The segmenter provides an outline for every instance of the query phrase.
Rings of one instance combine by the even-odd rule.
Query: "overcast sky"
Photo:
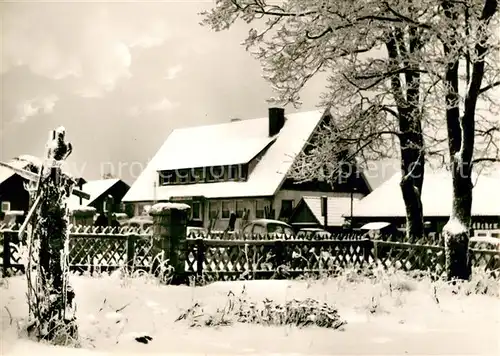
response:
[[[228,31],[216,33],[199,25],[199,12],[211,6],[210,1],[146,2],[30,2],[21,3],[2,3],[1,69],[2,91],[1,159],[6,160],[22,154],[43,155],[48,131],[62,124],[66,128],[68,137],[75,149],[66,166],[74,174],[81,174],[87,179],[95,179],[113,167],[114,173],[131,183],[173,129],[179,127],[230,121],[231,117],[251,118],[267,116],[267,100],[273,93],[261,76],[260,64],[240,45],[249,28],[241,24]],[[320,79],[307,86],[303,94],[304,105],[299,110],[315,109],[324,86]]]

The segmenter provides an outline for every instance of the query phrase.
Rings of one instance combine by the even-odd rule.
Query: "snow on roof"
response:
[[[342,226],[344,222],[343,215],[349,215],[351,207],[351,197],[327,197],[327,222],[328,226]],[[304,202],[309,208],[319,223],[323,224],[324,218],[321,214],[321,197],[311,196],[306,196],[302,198]],[[360,200],[354,197],[353,202],[353,210],[356,205]]]
[[[90,200],[82,199],[82,203],[81,206],[87,206],[117,183],[121,179],[108,179],[92,180],[85,183],[82,187],[82,191],[90,195]],[[80,205],[80,198],[76,196],[72,195],[68,200],[68,205],[70,209],[74,209]]]
[[[177,169],[242,164],[247,163],[257,155],[275,139],[268,137],[245,137],[237,136],[233,133],[227,132],[229,130],[212,130],[212,133],[205,132],[204,127],[200,128],[175,130],[168,139],[169,149],[170,153],[157,167],[158,170],[173,170]],[[186,147],[186,131],[189,131],[189,143],[188,150]]]
[[[221,146],[218,150],[227,149],[227,142],[231,143],[231,151],[242,150],[242,154],[238,153],[225,159],[237,157],[240,161],[255,152],[258,141],[261,146],[269,139],[268,132],[268,117],[227,123],[174,130],[124,197],[122,201],[141,201],[168,200],[173,197],[202,196],[209,198],[271,196],[276,192],[293,162],[293,157],[300,152],[323,116],[324,111],[313,111],[290,114],[286,114],[287,119],[276,139],[256,165],[246,182],[222,182],[164,186],[154,188],[159,179],[157,171],[165,167],[164,162],[169,162],[169,157],[173,155],[180,155],[179,160],[183,159],[184,155],[191,157],[191,153],[187,153],[195,145],[199,154],[204,157],[205,161],[196,163],[200,166],[207,166],[215,163],[213,158],[203,154],[203,150],[207,149],[210,144],[217,144]]]
[[[8,179],[12,176],[16,174],[14,171],[4,166],[0,166],[0,184],[7,180]],[[25,162],[24,162],[12,160],[7,162],[5,162],[12,166],[16,168],[20,168],[20,169],[24,168],[28,164]]]
[[[15,168],[21,169],[25,169],[27,167],[31,164],[39,167],[42,165],[42,161],[38,158],[30,155],[22,155],[17,157],[6,162],[6,163]],[[0,166],[0,184],[2,183],[17,173],[5,166]]]
[[[401,173],[397,173],[378,188],[361,200],[354,210],[354,217],[405,217],[405,208],[399,183],[400,183]],[[452,192],[451,173],[446,171],[431,171],[427,169],[424,176],[424,182],[422,190],[422,200],[424,216],[429,217],[433,216],[438,217],[445,217],[450,215],[452,202]],[[488,175],[482,175],[472,180],[475,185],[473,189],[472,215],[477,216],[500,216],[500,176]]]

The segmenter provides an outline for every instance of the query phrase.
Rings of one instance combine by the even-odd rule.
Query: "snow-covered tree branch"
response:
[[[423,236],[423,217],[420,197],[426,159],[446,166],[453,161],[455,152],[463,152],[480,163],[496,159],[498,152],[495,146],[496,130],[488,130],[499,125],[491,117],[497,115],[494,93],[500,78],[498,55],[498,34],[492,34],[499,27],[495,0],[376,0],[372,1],[330,0],[286,0],[277,4],[262,0],[217,0],[214,9],[203,13],[203,24],[217,31],[228,29],[239,19],[253,26],[243,44],[262,62],[264,76],[278,93],[273,102],[300,105],[300,91],[313,76],[325,76],[329,82],[319,104],[329,107],[333,117],[312,140],[309,149],[298,158],[291,175],[298,180],[317,179],[335,179],[346,160],[355,159],[360,165],[367,160],[398,156],[401,160],[402,179],[401,188],[406,207],[408,237],[414,239]],[[479,100],[487,105],[482,115],[476,106]],[[459,115],[459,106],[463,107],[463,114]],[[449,142],[447,153],[445,142]]]

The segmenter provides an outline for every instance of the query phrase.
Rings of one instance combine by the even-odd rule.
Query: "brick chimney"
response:
[[[285,112],[284,108],[281,108],[273,107],[268,109],[269,125],[269,136],[271,137],[279,133],[280,131],[283,127],[285,123]]]

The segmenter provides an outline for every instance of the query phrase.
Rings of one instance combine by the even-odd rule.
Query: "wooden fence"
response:
[[[153,262],[152,247],[152,241],[150,228],[146,229],[132,228],[118,228],[83,226],[72,226],[70,230],[69,249],[69,261],[71,270],[77,272],[111,271],[126,266],[135,269],[149,269]],[[0,246],[2,270],[4,275],[24,271],[23,252],[21,247],[26,241],[19,241],[18,234],[18,226],[0,227]]]
[[[387,269],[392,267],[405,270],[420,270],[442,275],[444,268],[444,246],[432,244],[413,244],[400,242],[371,240],[339,234],[333,235],[334,239],[324,240],[314,238],[298,239],[289,238],[276,240],[269,237],[259,238],[227,240],[213,237],[208,239],[194,235],[188,236],[185,266],[185,271],[188,275],[199,276],[208,276],[216,280],[231,280],[245,278],[255,279],[270,278],[290,278],[309,273],[331,273],[347,267],[362,268],[380,265]],[[93,227],[72,227],[70,233],[70,269],[76,272],[112,271],[118,268],[128,267],[129,270],[150,270],[154,257],[152,253],[152,236],[150,230],[97,228]],[[2,271],[4,275],[24,270],[17,235],[17,227],[0,228],[0,235],[2,250]],[[472,266],[490,271],[498,277],[500,265],[500,251],[471,248]]]
[[[418,270],[431,272],[438,276],[443,275],[445,259],[444,247],[435,245],[426,245],[362,239],[353,240],[268,240],[230,241],[195,239],[189,239],[188,244],[188,254],[186,271],[191,274],[202,275],[210,275],[219,280],[230,280],[245,277],[255,279],[268,278],[272,276],[279,277],[292,277],[308,273],[334,273],[348,267],[359,268],[379,266],[400,269],[407,271]],[[471,261],[472,267],[480,267],[498,277],[500,276],[500,251],[471,249]]]

